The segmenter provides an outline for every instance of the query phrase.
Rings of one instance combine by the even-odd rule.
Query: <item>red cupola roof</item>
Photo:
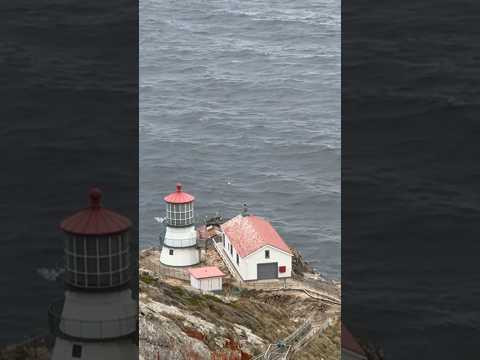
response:
[[[61,223],[60,228],[65,232],[77,235],[107,235],[119,233],[126,231],[131,227],[131,221],[125,217],[101,206],[101,201],[102,193],[97,187],[90,190],[90,205],[89,207],[79,211],[66,219]]]
[[[183,204],[193,202],[195,198],[191,195],[187,193],[182,190],[182,185],[179,183],[177,183],[176,188],[176,192],[172,193],[164,198],[164,199],[167,203],[176,204]]]

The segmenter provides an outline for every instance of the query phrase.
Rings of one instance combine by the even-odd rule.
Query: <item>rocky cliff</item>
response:
[[[340,331],[339,322],[340,306],[339,302],[340,292],[339,286],[313,273],[301,260],[297,260],[298,269],[310,271],[304,279],[299,277],[291,282],[292,286],[285,289],[272,287],[249,289],[236,286],[227,279],[222,294],[201,293],[190,287],[188,282],[180,281],[159,275],[143,267],[140,259],[140,290],[139,341],[141,360],[160,359],[164,360],[217,359],[251,359],[264,353],[269,346],[281,346],[283,341],[304,328],[307,321],[309,326],[292,344],[290,359],[340,359]]]

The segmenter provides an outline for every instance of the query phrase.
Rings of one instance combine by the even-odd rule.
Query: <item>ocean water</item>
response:
[[[348,323],[356,334],[380,344],[384,348],[387,359],[477,359],[479,354],[480,306],[478,255],[479,251],[480,196],[478,190],[480,171],[478,138],[480,133],[479,54],[478,2],[472,0],[423,2],[419,1],[386,1],[373,5],[366,0],[351,2],[342,16],[342,55],[345,60],[342,65],[342,137],[344,143],[342,150],[342,222],[344,229],[342,236],[342,319]]]
[[[135,221],[138,217],[137,170],[138,166],[137,119],[138,108],[137,41],[137,4],[130,0],[85,0],[80,2],[73,0],[20,0],[0,3],[0,31],[3,40],[0,45],[1,111],[2,120],[0,150],[2,154],[0,196],[2,200],[0,204],[0,345],[22,341],[29,337],[48,333],[47,311],[50,304],[63,295],[62,269],[64,236],[57,226],[63,219],[78,209],[88,205],[88,192],[91,186],[99,186],[104,192],[104,204],[128,216]]]
[[[201,218],[218,213],[228,217],[240,213],[243,202],[248,204],[250,212],[265,217],[270,220],[288,244],[298,248],[317,270],[334,279],[340,278],[340,23],[340,0],[263,1],[140,0],[140,225],[140,248],[159,244],[158,236],[164,230],[153,218],[164,215],[163,196],[175,190],[175,182],[183,183],[185,190],[196,196],[196,217]]]

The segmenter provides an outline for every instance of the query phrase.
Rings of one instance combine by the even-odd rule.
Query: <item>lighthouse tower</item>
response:
[[[194,225],[194,212],[193,208],[194,198],[193,196],[183,191],[181,184],[176,184],[176,192],[165,197],[166,207],[166,230],[160,258],[160,262],[165,265],[172,266],[190,266],[199,263],[200,259],[200,254],[197,245],[197,234]]]
[[[90,206],[74,214],[63,221],[60,226],[66,235],[65,240],[65,299],[51,305],[49,312],[50,327],[56,338],[51,360],[80,359],[90,360],[105,359],[129,360],[138,358],[138,349],[135,336],[137,332],[137,305],[133,298],[129,287],[130,273],[130,251],[129,247],[131,223],[129,219],[101,206],[101,191],[93,188],[90,193]]]

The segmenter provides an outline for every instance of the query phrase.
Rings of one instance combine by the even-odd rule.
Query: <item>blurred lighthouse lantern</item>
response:
[[[200,253],[197,244],[197,234],[194,223],[194,202],[195,198],[191,195],[183,191],[182,186],[179,182],[176,186],[176,191],[165,197],[166,207],[166,229],[160,259],[161,263],[168,266],[176,266],[181,267],[194,265],[200,263]]]
[[[49,317],[51,329],[56,337],[52,360],[69,359],[129,359],[136,358],[138,351],[135,341],[137,329],[137,306],[134,300],[129,286],[130,276],[130,233],[131,223],[129,219],[101,206],[102,192],[95,188],[90,191],[90,206],[74,214],[63,221],[60,226],[65,233],[65,299],[50,306]]]

